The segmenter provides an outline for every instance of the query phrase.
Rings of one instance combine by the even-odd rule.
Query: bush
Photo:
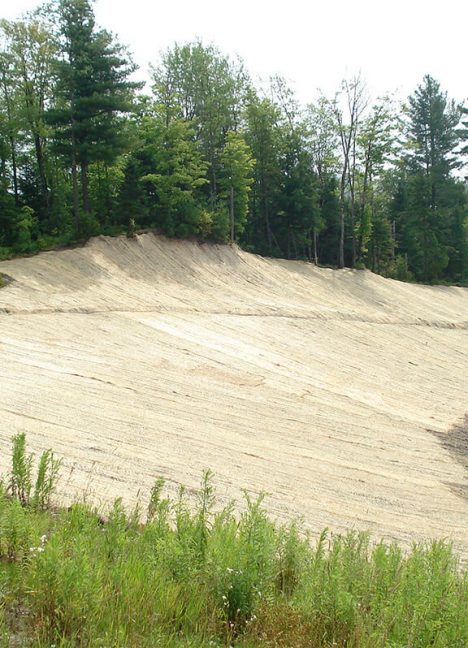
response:
[[[209,238],[212,232],[213,222],[213,214],[209,210],[205,209],[200,212],[197,227],[197,232],[199,236],[203,239]]]
[[[218,205],[217,210],[212,212],[212,222],[210,238],[218,242],[227,242],[230,238],[230,218],[228,209]]]
[[[14,244],[14,249],[16,252],[23,253],[31,252],[36,250],[36,246],[35,239],[37,239],[38,231],[38,220],[34,212],[34,210],[29,207],[25,206],[21,208],[16,227],[17,231],[16,240]]]
[[[408,264],[406,258],[398,254],[393,260],[389,261],[383,269],[383,275],[389,278],[395,279],[400,281],[411,282],[415,281],[415,277],[408,268]]]
[[[79,220],[78,236],[81,238],[87,239],[93,236],[98,236],[101,232],[101,227],[99,222],[94,214],[90,214],[86,212],[81,212]]]

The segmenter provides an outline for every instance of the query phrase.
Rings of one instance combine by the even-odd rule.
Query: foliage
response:
[[[47,116],[48,122],[54,129],[54,138],[57,151],[63,154],[71,164],[74,186],[74,214],[78,224],[79,218],[76,190],[76,165],[81,167],[83,208],[86,213],[91,213],[88,172],[89,165],[94,162],[113,162],[126,147],[126,131],[121,124],[122,115],[132,111],[132,93],[140,85],[127,79],[135,69],[123,47],[117,43],[112,35],[104,30],[96,30],[93,10],[88,0],[60,0],[58,4],[58,25],[60,33],[60,59],[56,62],[57,85],[54,104],[49,110]]]
[[[245,138],[256,162],[253,171],[254,182],[252,186],[249,217],[246,227],[244,239],[251,248],[270,255],[281,253],[274,235],[275,221],[282,173],[280,165],[280,125],[281,116],[279,108],[271,101],[265,98],[261,99],[255,92],[250,91],[245,112],[246,126]]]
[[[156,224],[171,236],[186,236],[195,233],[200,218],[200,208],[196,198],[198,190],[208,182],[205,176],[207,166],[202,159],[197,142],[194,140],[190,125],[187,121],[174,120],[167,126],[160,121],[151,126],[150,151],[153,171],[143,176],[140,181],[150,187],[149,191],[155,206]]]
[[[220,156],[221,168],[221,175],[219,183],[220,189],[220,197],[230,202],[231,241],[243,234],[248,214],[249,195],[253,181],[252,172],[255,163],[250,150],[243,137],[239,132],[229,131],[226,136],[225,146]]]
[[[219,156],[224,146],[226,133],[231,130],[238,130],[247,82],[246,75],[241,62],[233,62],[212,45],[206,46],[199,41],[181,45],[177,44],[163,54],[160,67],[153,67],[154,93],[157,105],[162,107],[167,123],[173,118],[187,120],[192,124],[204,158],[208,164],[209,193],[212,209],[217,199],[219,168],[222,163]]]
[[[166,495],[164,480],[158,479],[150,494],[146,524],[140,524],[140,509],[127,512],[119,499],[114,502],[105,519],[88,504],[76,503],[67,509],[51,510],[47,499],[45,507],[23,506],[22,491],[17,489],[13,498],[0,489],[0,627],[6,645],[20,637],[25,646],[152,646],[264,646],[384,648],[391,646],[462,648],[468,640],[468,582],[449,545],[438,541],[415,545],[406,553],[395,544],[372,544],[366,534],[332,535],[326,530],[314,541],[297,521],[282,525],[271,521],[263,505],[263,496],[253,497],[246,493],[240,514],[231,503],[221,508],[216,500],[212,473],[206,471],[196,499],[189,499],[182,487],[176,496]],[[26,453],[24,434],[14,438],[13,472],[25,488],[32,460]]]
[[[398,223],[400,250],[408,255],[408,266],[417,279],[424,281],[434,281],[443,277],[448,268],[452,277],[462,279],[467,270],[465,261],[466,240],[462,223],[466,222],[467,194],[460,182],[451,175],[451,171],[459,166],[460,160],[455,150],[458,144],[457,126],[460,118],[460,110],[454,103],[448,101],[446,93],[442,92],[438,82],[427,74],[409,100],[407,127],[407,151],[402,182],[405,187],[405,198],[396,215]]]
[[[200,42],[178,43],[164,52],[152,71],[151,95],[139,93],[142,85],[133,79],[136,68],[126,48],[113,35],[96,24],[92,0],[54,0],[15,21],[0,21],[0,256],[24,254],[102,234],[132,233],[149,226],[174,237],[192,236],[226,242],[233,239],[244,248],[261,254],[306,260],[329,266],[367,267],[381,274],[422,281],[467,283],[468,277],[468,204],[466,186],[458,174],[468,155],[468,109],[455,105],[432,76],[426,75],[405,104],[398,105],[389,95],[373,101],[361,76],[344,80],[334,97],[319,96],[316,102],[302,109],[284,78],[272,76],[269,88],[256,89],[241,62],[220,52],[215,45]]]
[[[55,459],[53,452],[49,449],[42,453],[39,462],[35,484],[33,490],[32,465],[33,456],[26,453],[26,437],[24,433],[20,433],[13,437],[12,468],[7,492],[24,507],[30,506],[36,510],[42,510],[48,508],[51,496],[55,489],[61,463],[60,460]]]

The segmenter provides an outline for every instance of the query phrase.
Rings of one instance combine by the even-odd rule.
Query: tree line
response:
[[[91,0],[56,0],[14,21],[1,20],[0,83],[0,255],[31,252],[54,245],[71,243],[100,233],[111,234],[151,227],[171,236],[220,241],[236,240],[243,248],[264,255],[306,260],[335,267],[369,268],[386,276],[423,281],[465,282],[468,278],[468,196],[462,170],[468,156],[468,110],[449,99],[434,77],[426,75],[408,100],[400,104],[390,96],[372,100],[361,76],[345,80],[333,97],[320,96],[314,103],[302,107],[282,77],[272,77],[267,89],[256,88],[241,60],[229,58],[213,46],[198,41],[170,47],[151,70],[151,93],[133,79],[136,68],[128,51],[111,33],[97,26]]]

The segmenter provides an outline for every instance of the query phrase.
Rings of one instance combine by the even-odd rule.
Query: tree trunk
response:
[[[19,197],[18,182],[17,171],[16,150],[15,141],[13,136],[9,136],[10,144],[12,164],[13,184],[15,200],[16,207],[19,205]]]
[[[83,208],[86,213],[91,213],[90,201],[89,196],[89,191],[88,168],[88,163],[82,162],[81,165],[82,194],[83,202]]]
[[[71,138],[72,146],[71,150],[72,160],[72,173],[73,195],[73,212],[76,232],[78,235],[80,222],[79,221],[79,197],[78,188],[77,165],[77,147],[75,131],[74,104],[74,97],[72,97],[71,106]]]
[[[351,203],[351,219],[352,241],[352,256],[351,267],[354,267],[356,262],[356,248],[355,225],[355,206],[354,197],[352,194]]]
[[[111,220],[112,214],[112,207],[110,199],[110,191],[109,172],[109,168],[107,163],[105,163],[105,177],[106,185],[105,189],[106,203],[106,213],[105,224],[108,225]]]
[[[17,172],[16,149],[16,144],[14,136],[10,131],[9,136],[10,147],[12,166],[13,184],[16,207],[19,205],[18,177]],[[8,122],[8,131],[11,127],[12,120],[11,109],[11,103],[10,94],[8,88],[5,68],[2,66],[2,82]]]
[[[360,215],[360,233],[358,241],[357,254],[357,258],[360,262],[362,261],[363,239],[364,234],[363,231],[362,226],[364,219],[367,196],[368,184],[372,185],[370,174],[371,145],[369,142],[366,152],[365,166],[359,211]]]
[[[39,134],[35,132],[34,137],[34,142],[35,146],[36,158],[38,166],[39,176],[41,191],[44,200],[44,204],[46,211],[46,215],[49,216],[50,204],[49,188],[48,185],[45,167],[44,155],[42,143]]]
[[[234,242],[235,234],[235,230],[234,209],[234,188],[231,183],[230,194],[230,213],[231,235],[231,242]]]
[[[266,231],[268,243],[269,253],[272,254],[272,234],[271,230],[269,212],[268,199],[265,180],[262,173],[262,178],[261,182],[262,188],[262,197]]]
[[[294,248],[294,258],[298,259],[298,252],[296,235],[294,230],[292,228],[291,230],[292,236],[291,234],[292,241]]]
[[[215,154],[213,150],[211,150],[210,155],[210,160],[211,170],[210,176],[211,174],[210,191],[210,197],[213,211],[216,205],[217,199],[217,177],[215,165]]]
[[[344,179],[343,177],[341,182],[340,203],[340,228],[339,251],[339,268],[344,268],[344,247],[345,225],[345,208],[344,199],[345,201],[344,192]]]
[[[345,191],[349,160],[349,147],[342,134],[343,150],[344,158],[340,181],[340,229],[339,252],[339,262],[338,264],[339,268],[344,268],[344,253],[345,231]]]
[[[349,184],[351,199],[351,224],[352,246],[352,256],[351,267],[354,267],[356,262],[356,246],[355,223],[355,180],[356,158],[356,139],[354,134],[353,138],[352,161],[352,169],[348,163],[349,180]]]
[[[76,234],[79,230],[79,199],[78,186],[77,167],[75,153],[73,150],[72,159],[72,173],[73,195],[73,212]]]

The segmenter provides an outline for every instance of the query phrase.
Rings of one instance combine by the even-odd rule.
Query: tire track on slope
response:
[[[348,313],[338,313],[330,315],[322,313],[304,314],[287,313],[218,310],[176,309],[154,307],[142,309],[121,309],[117,308],[99,309],[83,307],[70,308],[38,309],[13,309],[3,306],[0,310],[0,315],[9,316],[52,315],[74,315],[131,314],[142,314],[183,315],[187,314],[198,315],[207,315],[288,319],[318,321],[347,321],[368,324],[378,324],[400,326],[410,326],[446,329],[468,330],[468,321],[425,320],[421,319],[408,320],[402,319],[392,319],[384,317],[364,317]]]

